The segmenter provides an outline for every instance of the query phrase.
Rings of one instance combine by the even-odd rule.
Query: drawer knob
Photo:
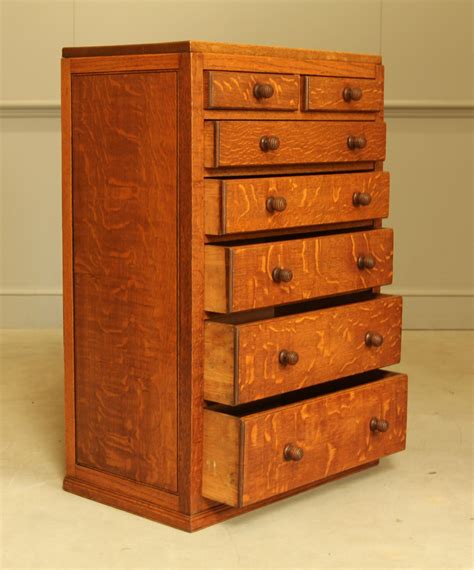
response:
[[[361,192],[355,192],[353,195],[353,202],[354,206],[367,206],[371,203],[372,199],[370,194],[369,193]]]
[[[253,93],[256,99],[267,99],[272,97],[274,93],[274,89],[272,85],[267,83],[258,83],[254,85]]]
[[[362,91],[361,89],[356,87],[352,88],[350,87],[346,87],[343,91],[343,98],[345,102],[357,101],[361,99],[362,97]]]
[[[365,137],[363,135],[359,136],[355,136],[351,135],[347,137],[347,145],[350,150],[363,149],[366,145],[367,141]]]
[[[285,446],[283,454],[286,461],[299,461],[303,458],[304,454],[304,449],[294,444],[290,443]]]
[[[280,145],[280,141],[278,137],[276,136],[262,136],[260,140],[260,146],[261,150],[265,152],[269,151],[273,151],[278,149]]]
[[[299,360],[299,356],[297,352],[293,351],[282,350],[279,354],[279,362],[284,365],[293,365],[297,364]]]
[[[271,213],[276,212],[274,211],[281,212],[285,210],[287,206],[287,202],[285,198],[284,197],[280,197],[272,196],[267,199],[266,204],[266,209]]]
[[[372,269],[375,267],[376,263],[375,258],[371,255],[367,255],[365,256],[359,256],[358,260],[357,261],[357,265],[359,269]]]
[[[386,420],[380,419],[376,417],[372,417],[370,421],[370,430],[374,432],[378,431],[381,432],[386,432],[389,428],[389,422]]]
[[[384,339],[382,335],[378,333],[374,332],[367,332],[365,336],[365,342],[366,346],[371,347],[380,347],[383,343]]]
[[[281,267],[277,267],[273,269],[272,274],[272,278],[274,282],[279,283],[283,282],[287,283],[291,281],[293,277],[293,273],[290,269],[280,268]]]

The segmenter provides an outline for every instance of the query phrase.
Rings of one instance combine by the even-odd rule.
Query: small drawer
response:
[[[252,73],[225,71],[207,71],[205,75],[205,108],[210,109],[237,109],[276,110],[289,111],[298,109],[300,87],[298,75],[291,75]]]
[[[313,483],[404,449],[406,438],[407,398],[407,379],[406,375],[380,371],[360,376],[348,378],[317,387],[312,392],[315,396],[279,407],[265,408],[252,407],[231,413],[208,409],[204,411],[203,457],[203,476],[202,493],[207,498],[236,507],[242,507]]]
[[[308,238],[259,243],[250,245],[227,246],[205,245],[205,310],[210,312],[227,313],[264,307],[371,288],[392,283],[393,232],[389,228]]]
[[[308,226],[344,222],[360,221],[387,217],[389,210],[389,172],[370,172],[332,175],[299,176],[266,178],[214,180],[207,178],[205,190],[205,230],[208,235],[217,235]]]
[[[287,392],[338,378],[392,365],[400,361],[402,297],[381,295],[371,300],[288,316],[241,324],[207,321],[205,329],[204,399],[229,405],[237,405]]]
[[[351,162],[364,161],[380,161],[385,159],[385,138],[386,132],[385,123],[372,121],[262,121],[205,121],[205,166],[209,168],[225,167],[260,166],[294,164]]]
[[[306,76],[304,84],[304,111],[381,111],[383,108],[383,82],[379,79],[363,79],[328,77]]]

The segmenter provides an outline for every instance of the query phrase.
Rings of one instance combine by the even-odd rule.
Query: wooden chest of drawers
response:
[[[383,171],[386,132],[383,117],[383,68],[378,56],[192,42],[168,44],[63,49],[62,70],[64,303],[67,468],[64,489],[186,530],[194,530],[377,463],[380,458],[405,448],[407,392],[407,376],[379,369],[400,361],[401,298],[380,293],[380,287],[392,281],[393,233],[380,225],[389,212],[389,174]]]

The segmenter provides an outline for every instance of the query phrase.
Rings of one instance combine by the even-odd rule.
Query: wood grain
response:
[[[205,140],[205,167],[213,167],[315,163],[363,161],[383,160],[385,156],[385,123],[354,122],[282,121],[206,121]],[[265,152],[260,147],[260,139],[265,136],[277,136],[280,142],[279,149]],[[365,148],[354,150],[348,148],[347,140],[349,136],[365,136],[367,143]]]
[[[401,321],[402,303],[401,297],[380,296],[373,300],[244,324],[236,325],[207,321],[205,331],[206,361],[204,371],[204,399],[230,405],[235,405],[268,397],[335,379],[398,363],[400,359]],[[296,351],[299,356],[298,363],[293,366],[279,363],[279,355],[282,350]],[[383,335],[383,344],[379,347],[368,347],[365,343],[365,335],[371,331]]]
[[[291,75],[256,73],[244,73],[220,71],[214,71],[205,73],[205,84],[204,82],[206,108],[211,109],[267,109],[296,110],[299,106],[300,91],[299,76]],[[255,85],[262,83],[270,85],[274,91],[273,95],[268,98],[257,98],[254,94]]]
[[[356,79],[327,77],[307,76],[304,83],[304,106],[305,110],[310,111],[325,110],[326,111],[378,111],[383,109],[383,83],[381,80],[369,79]],[[343,97],[343,92],[345,88],[359,88],[362,92],[362,96],[360,100],[353,100],[346,102]]]
[[[278,408],[246,415],[239,418],[242,428],[241,445],[235,445],[235,440],[222,440],[219,450],[215,445],[204,448],[204,479],[203,494],[212,498],[219,495],[219,500],[233,506],[244,506],[374,460],[405,448],[406,428],[407,377],[401,374],[389,374],[381,380],[310,399]],[[235,424],[235,417],[206,409],[204,421],[206,431],[212,432],[214,421],[219,423],[218,431],[223,432],[223,423]],[[283,456],[284,447],[290,442],[304,449],[304,455],[302,461],[286,461]],[[370,419],[375,416],[387,420],[390,427],[386,433],[372,432],[369,427]],[[240,463],[240,476],[236,477],[235,466]],[[224,452],[232,457],[221,458]]]
[[[177,140],[176,72],[75,76],[72,83],[74,170],[73,194],[75,351],[77,463],[171,491],[177,492],[177,305],[176,290],[177,268],[176,228]]]
[[[206,233],[210,235],[223,235],[244,232],[259,231],[374,219],[387,217],[389,205],[389,174],[384,172],[330,175],[235,179],[227,179],[222,181],[211,179],[206,180],[205,199]],[[266,206],[267,199],[272,196],[284,197],[287,204],[285,211],[269,213]],[[354,206],[353,196],[356,191],[370,194],[372,200],[368,206]]]
[[[246,310],[365,289],[390,283],[392,278],[393,232],[389,228],[377,230],[357,232],[242,246],[227,246],[206,245],[206,310],[213,312],[229,312]],[[226,251],[232,257],[232,264],[207,265],[208,250],[215,257],[214,248]],[[272,279],[272,272],[275,267],[283,267],[293,270],[293,279],[288,283],[275,283]],[[358,257],[370,254],[375,258],[376,264],[373,269],[359,269],[357,265]],[[224,297],[222,287],[218,288],[213,285],[218,278],[222,284],[226,275],[229,286]],[[227,304],[227,311],[222,310]]]

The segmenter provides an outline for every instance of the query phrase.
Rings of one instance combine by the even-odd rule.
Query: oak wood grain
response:
[[[237,405],[342,377],[394,364],[400,361],[401,320],[402,304],[401,297],[382,295],[372,300],[282,317],[242,324],[227,324],[210,320],[206,322],[205,333],[206,359],[204,371],[204,397],[208,400],[230,405]],[[300,358],[295,366],[281,365],[279,355],[282,350],[296,351]],[[381,347],[366,346],[365,336],[370,331],[383,335],[383,343]]]
[[[206,233],[210,235],[221,235],[245,232],[269,230],[384,218],[388,216],[389,200],[389,174],[385,172],[332,175],[263,178],[227,179],[222,181],[211,179],[206,180],[205,199]],[[285,211],[268,212],[267,199],[272,196],[283,197],[286,201]],[[354,206],[353,197],[355,192],[369,193],[372,202],[366,206]]]
[[[380,111],[383,107],[383,81],[372,79],[362,79],[307,76],[304,83],[304,106],[305,110],[310,111],[325,110],[326,111]],[[360,89],[362,94],[360,100],[354,100],[346,101],[343,96],[344,88]]]

